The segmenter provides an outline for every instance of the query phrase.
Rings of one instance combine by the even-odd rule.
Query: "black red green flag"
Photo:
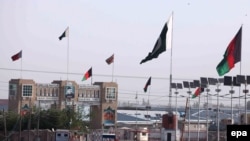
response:
[[[216,69],[220,77],[221,76],[222,76],[230,71],[234,67],[236,63],[241,61],[241,51],[242,31],[242,27],[241,27],[235,36],[231,41],[228,46],[224,54],[224,57],[222,61],[217,65]]]
[[[11,57],[12,61],[15,61],[21,58],[22,58],[22,49],[21,51]]]
[[[204,92],[204,88],[198,87],[197,88],[194,93],[192,97],[192,98],[196,98],[198,96],[203,92]]]
[[[114,62],[114,54],[105,60],[108,65],[109,65]]]
[[[84,75],[82,79],[82,81],[84,81],[91,77],[92,75],[92,66]]]
[[[145,91],[143,92],[147,92],[147,89],[150,84],[151,86],[151,77],[150,77],[147,82],[143,90]]]

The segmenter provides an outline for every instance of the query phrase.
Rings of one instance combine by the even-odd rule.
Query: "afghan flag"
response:
[[[82,79],[82,81],[84,81],[91,77],[92,75],[92,66],[84,75]]]
[[[147,89],[150,84],[151,86],[151,77],[150,77],[145,85],[144,90],[144,92],[147,92]]]
[[[59,38],[59,40],[62,40],[62,38],[70,36],[69,35],[69,27],[66,28],[66,29]]]
[[[108,65],[109,65],[114,62],[114,54],[105,60]]]
[[[173,18],[172,13],[168,21],[164,26],[161,32],[159,37],[156,42],[152,51],[153,52],[149,52],[148,55],[139,63],[141,64],[153,59],[154,58],[158,58],[158,57],[162,52],[166,51],[166,45],[166,44],[168,45],[167,48],[170,48],[171,49],[172,33],[172,24]],[[167,44],[166,42],[167,39]]]
[[[204,88],[198,87],[195,91],[192,97],[192,98],[196,98],[198,96],[203,92],[204,92]]]
[[[11,57],[12,61],[15,61],[21,58],[22,58],[22,49],[21,51]]]
[[[216,68],[219,75],[220,76],[222,76],[227,73],[233,68],[236,63],[241,61],[241,49],[242,33],[242,27],[241,27],[238,32],[229,44],[224,54],[224,57],[222,61],[218,64]]]

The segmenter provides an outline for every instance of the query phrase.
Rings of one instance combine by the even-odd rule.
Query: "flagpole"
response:
[[[67,51],[67,80],[68,82],[68,78],[69,64],[69,28],[68,26],[68,31],[65,32],[68,32],[68,38]]]
[[[172,81],[172,54],[173,46],[172,48],[173,42],[173,38],[171,38],[171,50],[170,65],[170,77],[169,81],[170,79],[169,88],[169,104],[171,112],[172,110],[172,103],[171,105],[172,101],[171,102],[172,94],[172,89],[171,85]],[[172,19],[172,23],[173,21],[173,13],[174,15],[173,11],[171,17]],[[173,27],[172,28],[172,35],[173,33]],[[173,24],[171,25],[173,26]]]
[[[247,117],[247,101],[246,92],[245,95],[245,120],[246,124],[245,122],[246,126],[248,124]],[[241,59],[240,64],[240,76],[241,74],[242,70],[241,72],[242,68],[242,56],[241,58],[242,54],[242,46],[241,48],[240,52],[241,50],[240,55],[241,53],[240,58],[241,56],[240,61]],[[239,108],[240,106],[240,97],[241,89],[239,86]],[[241,32],[241,44],[242,42],[242,30]],[[241,31],[243,27],[243,23],[241,26]],[[246,89],[246,85],[247,85],[245,81],[245,91]],[[240,114],[240,111],[239,112]]]
[[[137,90],[136,93],[136,98],[135,96],[136,102],[136,132],[137,130],[137,109],[138,105],[137,98],[138,100]]]
[[[201,86],[198,88],[200,89],[198,99],[198,129],[197,133],[198,137],[197,136],[198,141],[199,141],[200,137],[200,100],[201,90]]]
[[[147,115],[150,115],[148,114],[149,106],[149,98],[150,94],[151,86],[149,87],[148,96],[148,101],[146,109],[147,109]],[[149,119],[146,120],[149,121]]]
[[[190,92],[189,95],[189,111],[187,112],[189,112],[188,116],[189,114],[188,119],[189,119],[188,122],[188,141],[190,141],[190,120],[191,106],[191,101],[190,97],[191,99],[190,94],[191,94],[190,88],[189,86],[189,91],[187,92]]]
[[[91,81],[91,86],[93,83],[92,84],[93,81],[93,72],[92,74],[93,70],[91,65],[91,74],[92,72]]]
[[[220,93],[219,85],[221,84],[217,83],[217,90],[216,88],[217,96],[217,141],[220,141],[220,122],[219,124],[220,121],[219,116],[220,118],[219,113],[219,91]]]
[[[22,62],[23,58],[22,60],[23,57],[21,57],[21,67],[20,65],[21,69],[20,74],[20,79],[22,79]]]
[[[170,94],[169,98],[170,110],[173,111],[172,106],[172,86],[171,88],[172,80],[172,58],[173,54],[172,56],[173,52],[173,22],[174,13],[172,10],[171,18],[173,18],[169,20],[172,22],[172,23],[171,27],[172,25],[171,31],[172,29],[171,34],[172,34],[171,37],[171,48],[170,63],[170,79],[169,88],[170,86],[169,91],[169,96]],[[176,127],[175,134],[175,140],[177,140],[177,135],[178,125],[177,112],[176,114],[176,125],[175,129]],[[177,104],[176,106],[176,111],[177,109]]]
[[[113,81],[114,69],[114,62],[113,60],[112,67],[112,83]],[[113,55],[114,55],[114,54],[113,53]]]

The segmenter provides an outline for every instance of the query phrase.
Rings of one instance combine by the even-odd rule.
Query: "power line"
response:
[[[38,70],[22,69],[23,70],[18,69],[8,68],[0,68],[0,70],[13,71],[21,71],[25,72],[40,73],[55,74],[67,74],[66,72],[58,72],[52,71]],[[133,78],[146,79],[149,77],[143,76],[137,76],[121,75],[114,75],[114,77],[127,78]],[[112,77],[111,75],[101,74],[94,74],[92,75],[103,77]],[[170,79],[167,77],[152,77],[153,79],[168,80]],[[68,74],[72,75],[81,75],[82,77],[83,73],[81,73],[69,72]],[[176,80],[192,80],[192,79],[176,78],[173,79]]]

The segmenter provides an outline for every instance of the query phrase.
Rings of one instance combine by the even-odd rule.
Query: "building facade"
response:
[[[81,111],[87,106],[92,114],[90,122],[92,122],[92,129],[98,129],[110,127],[115,127],[117,119],[117,107],[118,91],[118,87],[117,83],[113,82],[96,82],[92,85],[86,85],[78,84],[74,81],[59,80],[55,80],[51,83],[37,83],[33,80],[29,79],[11,79],[9,82],[9,101],[8,108],[10,111],[14,111],[21,114],[26,114],[30,109],[39,108],[43,110],[47,110],[51,108],[62,109],[66,108],[68,106],[72,107],[76,111]]]

